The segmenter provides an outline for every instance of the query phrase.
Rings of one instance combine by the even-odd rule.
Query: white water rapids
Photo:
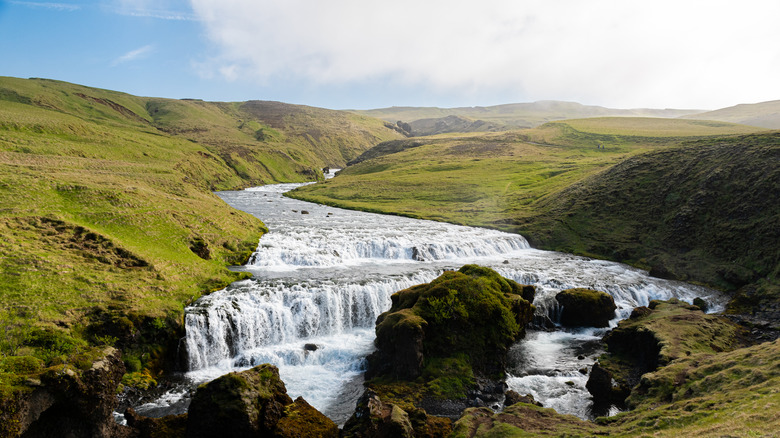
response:
[[[590,287],[610,293],[618,306],[618,316],[611,325],[628,316],[634,306],[647,305],[650,300],[676,297],[689,302],[696,297],[705,297],[715,311],[723,307],[724,297],[709,289],[650,277],[643,271],[619,264],[530,248],[523,237],[497,231],[339,209],[288,199],[281,194],[297,186],[287,183],[218,194],[232,206],[261,218],[271,230],[260,241],[257,251],[243,269],[255,276],[197,300],[186,311],[186,348],[189,370],[184,377],[191,387],[234,370],[242,370],[264,362],[276,365],[291,397],[300,396],[341,425],[348,418],[361,391],[365,358],[373,349],[375,317],[390,307],[390,294],[413,285],[431,281],[447,269],[457,269],[468,262],[488,266],[510,279],[537,286],[536,313],[554,318],[558,309],[553,298],[558,291],[574,287]],[[579,371],[592,365],[598,353],[598,340],[607,329],[533,331],[511,350],[507,384],[521,394],[530,393],[547,407],[588,419],[591,402],[585,387],[587,377]],[[186,400],[192,392],[179,389],[154,402],[136,408],[141,414],[168,414],[186,409]]]

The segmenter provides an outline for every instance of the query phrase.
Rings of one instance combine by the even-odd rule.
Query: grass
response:
[[[679,134],[685,132],[699,136],[755,131],[756,128],[718,123],[716,127],[704,125],[697,121],[684,121],[661,119],[620,118],[616,119],[591,119],[551,123],[537,129],[509,133],[417,138],[412,141],[419,146],[380,156],[344,169],[338,177],[324,183],[299,189],[289,195],[296,198],[343,207],[420,217],[479,226],[500,226],[500,220],[531,216],[536,213],[538,201],[613,165],[632,155],[679,143]],[[603,133],[608,126],[619,125],[626,120],[630,125],[609,135]],[[654,134],[642,136],[648,130]]]

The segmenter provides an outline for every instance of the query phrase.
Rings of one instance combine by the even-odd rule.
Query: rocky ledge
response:
[[[676,299],[666,301],[651,301],[648,307],[635,308],[628,319],[622,321],[603,338],[609,352],[601,356],[590,372],[587,388],[593,396],[596,406],[607,407],[612,404],[622,406],[644,374],[664,366],[676,359],[690,356],[695,353],[714,353],[732,350],[745,345],[745,333],[741,327],[722,316],[704,314],[698,306],[690,305]]]

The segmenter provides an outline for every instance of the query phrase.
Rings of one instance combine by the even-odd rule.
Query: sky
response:
[[[336,109],[366,109],[396,106],[483,106],[544,100],[559,100],[618,108],[662,108],[711,109],[780,99],[780,0],[335,0],[0,0],[0,76],[49,78],[145,96],[223,101],[272,100]]]

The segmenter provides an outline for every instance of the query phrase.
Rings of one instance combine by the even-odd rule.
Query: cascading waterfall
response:
[[[187,309],[185,325],[189,370],[198,370],[219,365],[226,370],[258,362],[250,359],[253,351],[272,345],[297,343],[302,344],[318,337],[344,334],[356,329],[373,329],[377,316],[390,307],[390,295],[413,285],[431,281],[438,274],[432,270],[415,275],[363,283],[338,283],[331,281],[315,284],[308,282],[289,284],[281,282],[260,282],[249,280],[236,283],[224,290],[205,297]]]
[[[618,306],[618,316],[610,323],[614,326],[636,306],[646,305],[653,299],[706,297],[715,311],[724,306],[724,297],[702,287],[648,277],[646,272],[615,263],[532,249],[522,236],[450,224],[342,210],[285,198],[280,194],[297,186],[286,184],[218,194],[232,206],[260,217],[272,230],[263,237],[245,269],[255,275],[253,279],[241,281],[202,298],[185,310],[186,346],[189,368],[186,377],[193,386],[229,372],[268,362],[277,366],[291,397],[304,396],[307,401],[340,424],[344,422],[354,409],[354,403],[361,391],[365,358],[373,349],[375,317],[390,307],[391,293],[432,280],[448,269],[457,269],[470,262],[491,267],[509,279],[537,286],[537,315],[555,320],[558,307],[554,294],[571,287],[587,287],[611,293]],[[584,387],[587,377],[579,371],[592,365],[598,352],[598,341],[606,329],[557,330],[553,331],[529,331],[528,337],[510,350],[509,387],[521,393],[530,393],[548,407],[584,418],[589,416],[589,397]],[[188,393],[171,397],[179,407]],[[166,414],[182,412],[169,409]],[[136,409],[143,414],[145,406]]]

